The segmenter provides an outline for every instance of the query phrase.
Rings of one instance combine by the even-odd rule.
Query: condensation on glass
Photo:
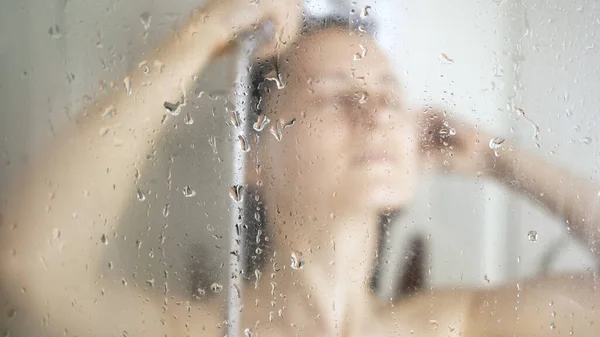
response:
[[[126,2],[104,0],[91,3],[56,0],[0,4],[0,98],[0,308],[0,331],[3,336],[292,336],[301,335],[440,336],[525,335],[594,336],[598,317],[596,279],[600,229],[596,205],[599,197],[597,115],[599,8],[593,1],[547,2],[536,0],[449,3],[439,0],[417,2],[312,0]]]

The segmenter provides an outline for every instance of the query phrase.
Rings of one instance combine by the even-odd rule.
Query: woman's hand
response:
[[[476,126],[451,118],[450,113],[441,109],[425,109],[418,122],[422,130],[420,137],[421,144],[422,162],[426,169],[439,170],[448,173],[457,173],[472,176],[479,176],[490,172],[496,169],[497,160],[507,145],[502,138],[495,138],[483,132]]]
[[[222,45],[217,47],[217,53],[221,53],[228,49],[232,41],[247,32],[255,31],[259,34],[265,35],[265,31],[257,31],[263,24],[269,22],[272,26],[272,36],[268,36],[269,42],[263,44],[258,52],[259,56],[266,56],[280,51],[288,46],[297,37],[302,21],[302,2],[298,0],[215,0],[193,11],[191,23],[192,27],[199,27],[199,25],[209,25],[223,38]],[[271,28],[266,33],[270,35]]]

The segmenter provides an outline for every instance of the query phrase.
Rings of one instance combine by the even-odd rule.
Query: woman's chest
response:
[[[407,336],[411,335],[424,337],[453,336],[452,334],[443,334],[439,326],[427,326],[402,319],[390,319],[390,313],[381,313],[375,310],[365,310],[362,314],[347,317],[337,320],[332,320],[319,314],[293,314],[287,307],[284,311],[272,310],[265,312],[258,310],[246,314],[240,332],[240,336],[249,337],[274,337],[297,336],[320,337],[374,337]]]

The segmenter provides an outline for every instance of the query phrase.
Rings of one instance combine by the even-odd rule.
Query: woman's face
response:
[[[284,55],[280,56],[279,63],[285,87],[278,90],[274,85],[263,103],[273,128],[280,120],[285,124],[295,120],[294,124],[283,129],[281,141],[263,131],[261,142],[265,147],[259,154],[262,170],[261,177],[267,190],[268,203],[293,204],[297,210],[323,211],[336,214],[357,210],[378,211],[402,207],[412,195],[416,176],[418,147],[414,117],[406,109],[402,100],[402,92],[385,55],[372,40],[331,29],[301,39]]]

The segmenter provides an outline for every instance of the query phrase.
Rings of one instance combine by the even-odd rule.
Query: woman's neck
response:
[[[323,219],[314,216],[301,219],[302,223],[290,216],[276,219],[276,234],[273,238],[273,246],[276,260],[281,269],[275,276],[278,292],[285,294],[288,298],[297,297],[295,301],[306,304],[287,309],[296,311],[293,316],[304,315],[321,317],[322,326],[330,333],[341,333],[342,328],[347,325],[348,319],[353,320],[366,306],[365,302],[372,296],[370,290],[370,279],[373,269],[379,233],[379,219],[378,215],[355,214],[351,215],[328,216]],[[291,258],[292,253],[297,259],[301,256],[304,261],[302,269],[293,269]],[[300,265],[300,261],[296,261],[296,268]],[[303,313],[306,309],[312,311]]]

